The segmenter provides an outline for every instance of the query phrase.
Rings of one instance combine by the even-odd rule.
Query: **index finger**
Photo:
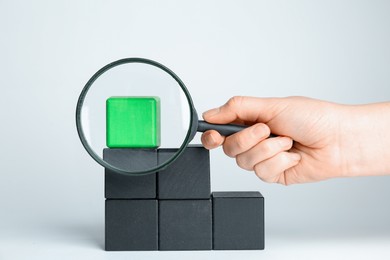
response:
[[[221,107],[210,110],[203,113],[203,117],[207,122],[219,124],[224,124],[234,122],[244,121],[253,122],[261,122],[266,123],[278,114],[283,108],[281,104],[281,98],[258,98],[254,97],[234,96],[226,103]]]

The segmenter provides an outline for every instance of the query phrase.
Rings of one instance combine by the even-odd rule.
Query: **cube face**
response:
[[[160,99],[157,97],[112,97],[106,100],[106,143],[108,148],[157,148],[160,144]]]
[[[156,180],[157,178],[156,174],[152,174],[141,176],[128,176],[117,173],[107,169],[105,169],[105,197],[112,199],[139,199],[156,198],[156,194],[157,184]],[[107,148],[103,150],[103,160],[121,169],[132,170],[143,170],[153,168],[157,166],[157,150],[153,149],[113,149]]]
[[[136,251],[140,250],[144,251],[149,250],[158,250],[158,205],[157,200],[106,200],[105,209],[105,249],[108,251]]]
[[[179,158],[164,170],[158,173],[158,199],[210,199],[211,192],[210,177],[210,159],[208,150],[201,146],[189,146]],[[165,161],[173,156],[177,149],[158,149],[158,162]]]
[[[213,246],[215,250],[259,250],[264,249],[264,199],[259,192],[213,192]]]
[[[212,250],[212,216],[211,199],[207,200],[159,200],[159,250]]]

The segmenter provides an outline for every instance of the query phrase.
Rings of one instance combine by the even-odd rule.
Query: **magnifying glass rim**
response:
[[[77,103],[76,110],[76,126],[79,137],[83,146],[92,158],[98,163],[105,168],[120,174],[135,176],[140,176],[158,172],[164,169],[179,157],[192,139],[193,135],[193,124],[195,121],[195,109],[190,95],[185,85],[179,77],[175,73],[165,66],[155,61],[149,59],[132,57],[134,58],[126,58],[115,61],[106,65],[99,70],[91,77],[82,90]],[[117,66],[127,64],[129,63],[138,63],[147,64],[159,68],[167,73],[179,84],[185,95],[190,106],[190,118],[189,127],[184,141],[174,156],[162,164],[148,170],[142,171],[126,171],[116,167],[106,162],[98,155],[94,151],[86,139],[81,122],[81,110],[83,106],[85,98],[94,82],[103,74],[109,70]]]

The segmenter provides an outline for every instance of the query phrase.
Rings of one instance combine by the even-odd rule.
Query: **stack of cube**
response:
[[[107,251],[186,250],[237,250],[264,249],[264,197],[258,192],[211,192],[210,179],[210,160],[209,151],[198,145],[187,147],[183,154],[167,168],[162,171],[142,176],[127,176],[105,169],[105,247]],[[158,148],[160,144],[159,98],[154,97],[115,97],[107,100],[107,147],[103,152],[104,160],[121,168],[130,170],[156,167],[158,163],[172,157],[177,149]]]

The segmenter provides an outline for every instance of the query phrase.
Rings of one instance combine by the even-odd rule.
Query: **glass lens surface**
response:
[[[80,112],[80,126],[83,132],[84,144],[92,151],[98,162],[107,168],[111,168],[134,175],[157,170],[163,165],[172,160],[177,154],[158,159],[158,149],[180,148],[185,141],[190,129],[191,109],[191,104],[177,80],[161,68],[148,64],[136,62],[131,62],[114,67],[106,71],[95,80],[86,93]]]

